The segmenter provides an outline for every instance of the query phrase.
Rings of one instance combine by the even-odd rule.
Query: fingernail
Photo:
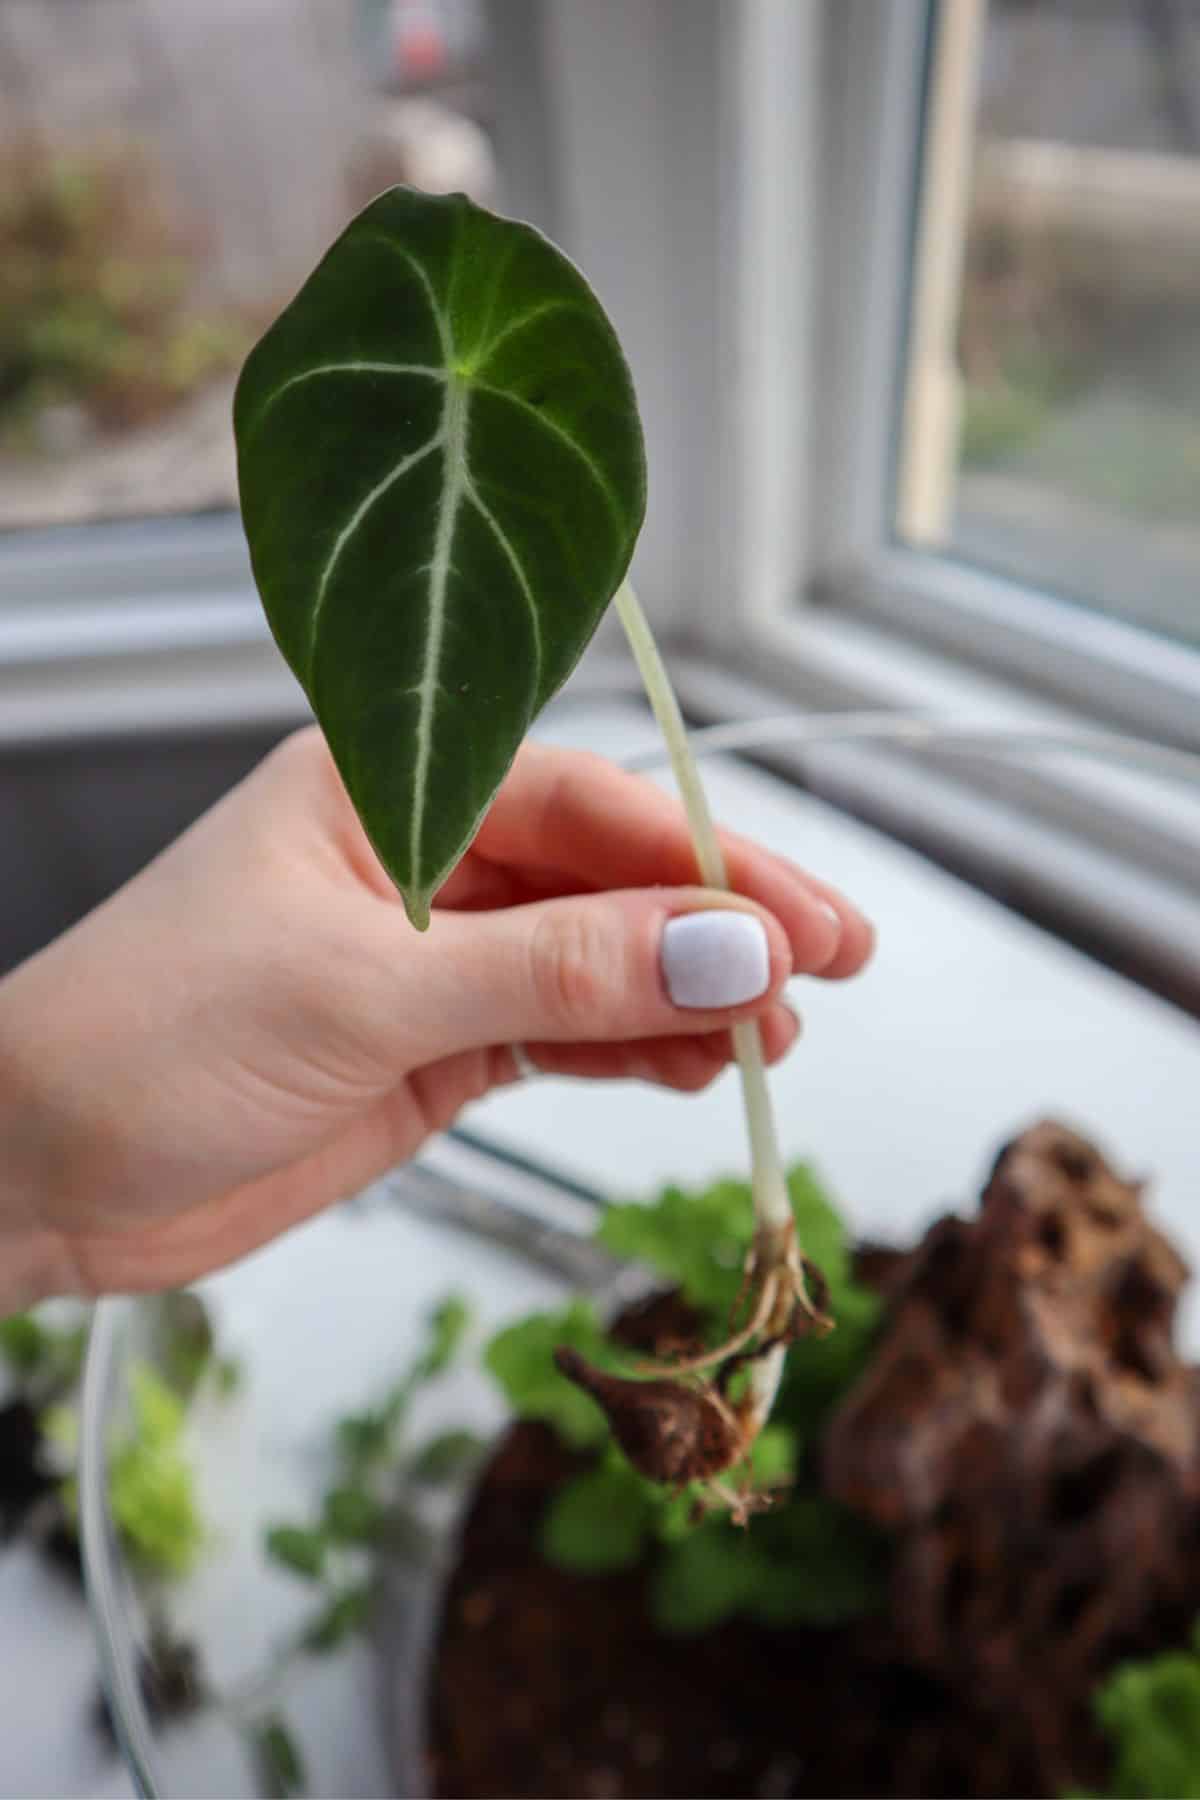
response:
[[[671,1002],[678,1007],[707,1010],[741,1005],[765,993],[770,983],[770,955],[767,935],[760,921],[751,915],[728,908],[679,915],[667,921],[662,934],[660,954],[664,980]]]
[[[828,902],[823,900],[818,900],[817,905],[819,910],[826,918],[840,936],[842,929],[842,919],[836,908]]]

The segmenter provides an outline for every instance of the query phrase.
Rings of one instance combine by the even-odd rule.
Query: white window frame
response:
[[[652,510],[635,569],[659,625],[674,642],[684,700],[702,718],[789,704],[917,710],[1021,727],[1116,722],[1189,748],[1200,747],[1200,656],[948,558],[906,550],[893,541],[889,518],[927,70],[938,14],[926,0],[613,0],[547,0],[540,21],[562,171],[555,228],[598,286],[629,350],[648,431]],[[1173,991],[1200,997],[1200,796],[1110,766],[1057,755],[1020,763],[979,760],[936,768],[901,751],[830,749],[804,767],[814,785],[1154,976]],[[942,0],[964,11],[978,0]]]

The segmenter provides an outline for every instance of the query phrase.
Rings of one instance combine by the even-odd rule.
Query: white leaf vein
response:
[[[520,588],[530,613],[536,658],[535,693],[540,685],[544,657],[540,618],[534,593],[523,563],[505,531],[468,477],[466,496],[490,529],[508,561]]]
[[[426,443],[404,457],[365,495],[339,533],[321,570],[314,596],[310,637],[310,683],[314,677],[313,667],[321,617],[332,577],[342,553],[367,514],[385,493],[443,443],[445,436],[444,423]]]
[[[603,495],[617,525],[619,533],[623,533],[625,528],[624,510],[604,471],[587,450],[561,425],[543,410],[508,389],[475,380],[472,384],[480,391],[493,395],[517,407],[536,421],[548,432],[573,450]]]

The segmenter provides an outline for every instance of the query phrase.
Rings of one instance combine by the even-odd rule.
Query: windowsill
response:
[[[1200,1011],[1200,790],[1092,758],[1049,750],[1006,758],[973,755],[950,758],[895,745],[828,745],[757,752],[754,759],[782,771],[958,872],[995,895],[1194,1010]],[[712,721],[806,708],[820,711],[873,709],[929,714],[967,724],[1047,730],[1094,726],[1099,722],[886,631],[871,619],[815,610],[757,625],[751,644],[736,663],[718,667],[702,654],[672,659],[683,703],[694,720]]]

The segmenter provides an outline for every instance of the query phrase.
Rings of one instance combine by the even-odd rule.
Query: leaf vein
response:
[[[535,692],[540,686],[544,657],[540,619],[534,594],[522,561],[503,528],[479,493],[477,487],[467,478],[466,496],[491,530],[513,570],[529,611],[532,626],[536,661]]]
[[[423,263],[403,245],[383,233],[377,232],[370,235],[384,244],[407,263],[416,275],[426,294],[444,358],[448,366],[453,361],[453,339],[449,328],[448,315],[439,300],[431,278]]]
[[[478,390],[504,400],[517,407],[542,425],[548,432],[573,450],[603,495],[617,525],[619,534],[623,535],[626,525],[624,510],[604,471],[587,450],[571,434],[544,411],[511,391],[488,383],[473,381],[471,385]]]
[[[583,311],[578,302],[559,297],[538,304],[517,318],[504,325],[486,345],[478,359],[477,368],[485,368],[497,349],[503,342],[543,316],[556,312],[566,310],[579,312]]]
[[[405,457],[380,481],[362,499],[336,538],[318,579],[313,605],[309,652],[309,684],[315,680],[315,656],[323,607],[334,570],[345,547],[370,509],[386,491],[421,462],[444,441],[444,425],[423,445]]]
[[[421,842],[432,742],[435,697],[440,688],[439,667],[445,624],[447,586],[452,567],[451,557],[458,512],[466,485],[469,391],[461,381],[452,379],[446,386],[440,437],[445,446],[445,476],[429,573],[429,606],[416,734],[410,838],[410,878],[414,889],[420,891]]]
[[[248,431],[255,432],[259,429],[266,415],[289,389],[315,378],[327,375],[359,372],[417,376],[440,382],[448,379],[446,370],[427,365],[358,360],[317,365],[291,376],[270,394],[260,408]]]

